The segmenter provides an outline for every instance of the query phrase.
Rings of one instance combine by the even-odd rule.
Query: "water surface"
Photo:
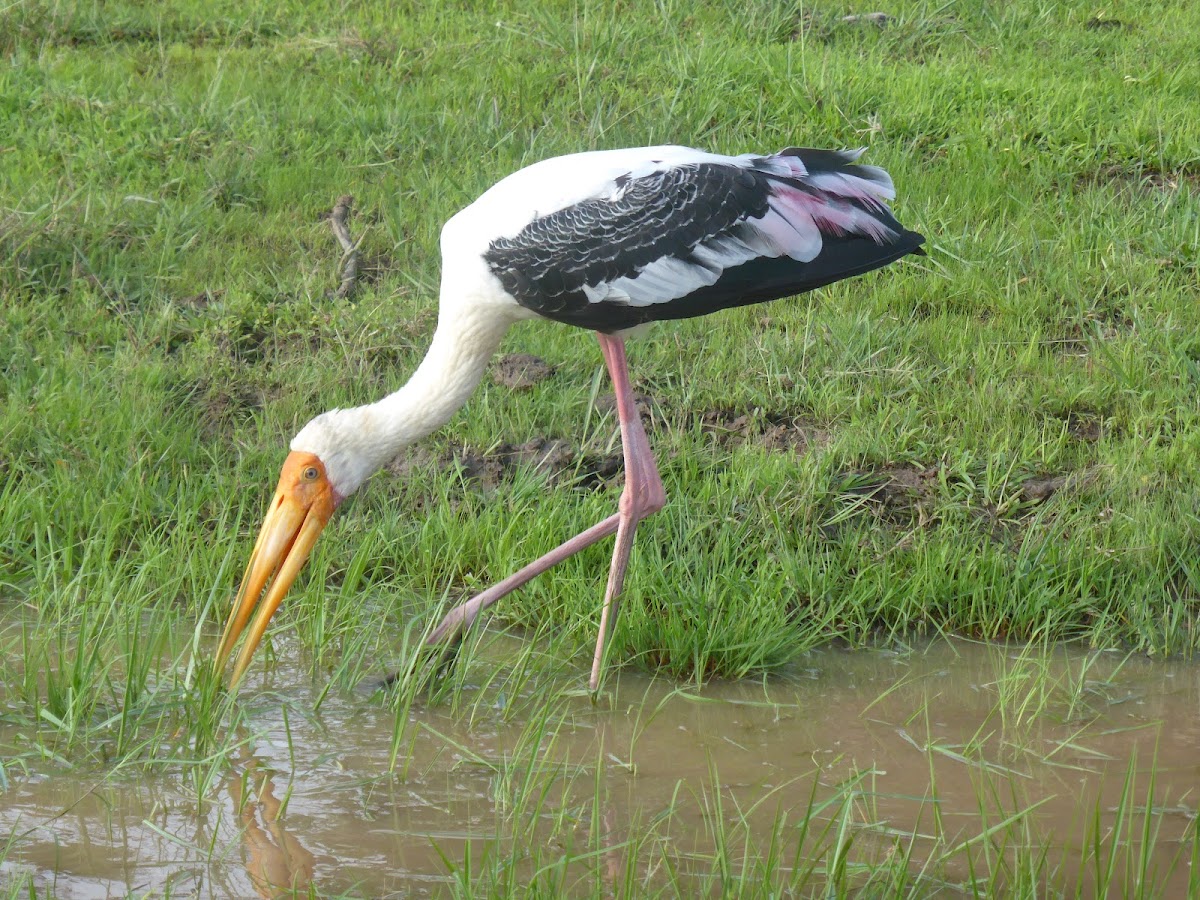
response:
[[[488,861],[508,859],[515,884],[550,863],[560,866],[562,883],[579,893],[678,883],[710,886],[720,844],[735,865],[748,854],[767,855],[775,834],[780,877],[804,861],[796,847],[821,848],[813,828],[803,841],[798,828],[811,804],[834,800],[814,818],[853,837],[850,861],[876,861],[911,846],[913,879],[929,875],[928,890],[953,894],[966,889],[974,866],[994,867],[1041,855],[1047,880],[1058,891],[1095,885],[1094,841],[1128,842],[1117,868],[1137,860],[1143,823],[1153,825],[1152,878],[1179,897],[1189,888],[1192,833],[1200,789],[1200,666],[1060,647],[1050,652],[940,640],[912,651],[819,651],[780,677],[683,689],[669,681],[625,672],[598,704],[565,683],[552,702],[524,704],[497,691],[453,710],[446,702],[419,703],[410,710],[393,768],[394,711],[377,698],[330,692],[313,713],[318,691],[285,662],[248,680],[243,701],[253,709],[243,748],[204,785],[168,765],[148,773],[65,766],[51,759],[27,776],[10,771],[7,793],[0,795],[0,839],[11,842],[0,880],[28,877],[52,896],[89,898],[168,893],[173,896],[278,896],[290,886],[323,895],[398,896],[448,893],[454,880],[497,870]],[[480,670],[505,658],[512,638],[497,638],[471,666]],[[0,745],[18,746],[18,730],[0,725]]]

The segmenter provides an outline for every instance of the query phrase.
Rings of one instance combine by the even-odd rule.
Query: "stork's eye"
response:
[[[305,468],[302,475],[305,481],[311,482],[317,480],[319,476],[318,469],[314,466],[310,466]]]

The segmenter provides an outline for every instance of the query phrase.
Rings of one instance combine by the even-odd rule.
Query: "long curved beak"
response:
[[[271,618],[306,561],[320,533],[332,514],[331,505],[322,503],[303,504],[281,484],[274,497],[257,539],[215,658],[215,672],[220,675],[235,644],[257,606],[258,611],[246,634],[245,642],[237,659],[229,684],[231,690],[235,688],[244,674]]]

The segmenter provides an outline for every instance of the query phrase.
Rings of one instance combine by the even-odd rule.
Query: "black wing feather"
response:
[[[773,157],[759,158],[746,166],[722,163],[702,163],[672,167],[641,177],[621,176],[613,197],[593,198],[535,219],[513,237],[494,240],[483,256],[490,269],[519,304],[549,319],[611,333],[654,320],[694,317],[721,309],[792,295],[877,268],[919,248],[924,238],[903,228],[875,196],[851,191],[834,195],[815,186],[807,176],[840,175],[891,185],[881,170],[853,165],[854,154],[791,148]],[[754,231],[786,188],[812,209],[864,213],[880,225],[873,237],[839,230],[835,220],[820,222],[820,247],[814,258],[803,261],[784,255],[762,254],[726,268],[713,263],[713,254],[700,251],[706,242],[726,240],[763,243]],[[672,300],[634,304],[615,298],[596,299],[595,289],[623,279],[635,279],[651,265],[668,259],[709,271],[713,281]],[[788,156],[798,159],[797,175],[777,165]]]
[[[614,198],[593,198],[534,220],[513,238],[496,239],[485,254],[486,262],[508,292],[523,305],[539,314],[571,322],[590,303],[582,288],[608,283],[623,277],[634,277],[646,266],[663,257],[685,252],[707,237],[724,232],[748,215],[764,215],[769,195],[764,178],[716,163],[670,168],[638,179],[625,178],[624,189]]]

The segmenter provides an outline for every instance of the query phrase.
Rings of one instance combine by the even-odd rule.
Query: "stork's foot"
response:
[[[454,608],[432,632],[423,641],[414,659],[407,668],[394,671],[379,679],[370,679],[360,684],[359,692],[368,695],[381,690],[387,690],[412,677],[419,678],[422,687],[428,687],[441,679],[458,657],[466,634],[480,611],[478,606],[472,607],[470,601]]]
[[[434,692],[443,684],[446,673],[457,658],[462,641],[460,639],[441,647],[422,646],[406,668],[394,670],[381,678],[366,679],[358,685],[357,692],[363,696],[370,696],[380,691],[388,691],[401,685],[414,683],[417,690]]]

